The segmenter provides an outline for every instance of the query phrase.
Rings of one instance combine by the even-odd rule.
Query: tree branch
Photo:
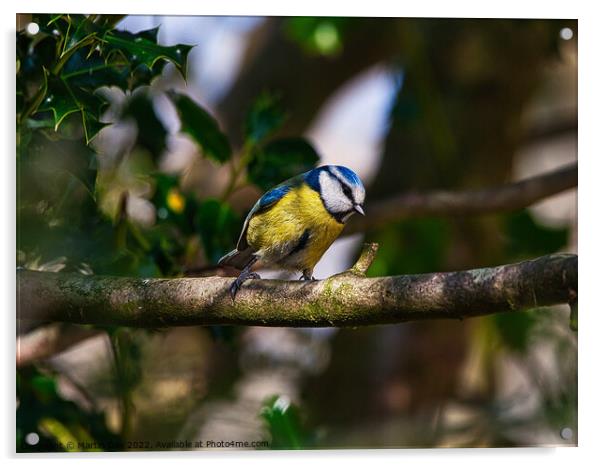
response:
[[[547,142],[554,138],[565,137],[572,134],[576,135],[578,131],[578,124],[576,115],[572,115],[559,118],[550,122],[536,124],[528,129],[523,139],[523,144],[526,145],[538,144]]]
[[[391,222],[411,217],[472,215],[514,210],[526,207],[547,197],[577,186],[577,164],[572,164],[552,172],[498,187],[460,192],[454,191],[436,191],[424,193],[409,193],[401,194],[390,199],[377,202],[366,207],[366,217],[354,216],[345,230],[345,234],[367,231]]]
[[[462,318],[564,303],[577,300],[577,255],[555,254],[515,264],[466,271],[371,278],[366,278],[363,274],[375,252],[375,245],[367,245],[356,266],[347,272],[318,281],[253,280],[246,283],[232,302],[228,292],[232,279],[219,277],[163,279],[149,279],[83,275],[19,270],[17,274],[19,319],[86,324],[107,324],[140,327],[157,327],[199,325],[237,325],[317,327],[371,325],[441,318]]]

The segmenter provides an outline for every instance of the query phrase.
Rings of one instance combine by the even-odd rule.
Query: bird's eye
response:
[[[351,189],[346,185],[344,184],[342,184],[343,193],[344,193],[346,197],[347,197],[352,201],[353,201]]]

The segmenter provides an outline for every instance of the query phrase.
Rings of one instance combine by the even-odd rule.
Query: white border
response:
[[[157,453],[81,455],[21,456],[26,465],[57,465],[72,457],[78,463],[84,457],[92,462],[123,461],[137,465],[163,465],[169,457],[185,464],[222,461],[248,465],[304,465],[308,462],[324,461],[329,463],[338,461],[359,465],[374,457],[379,461],[411,462],[411,465],[482,466],[485,461],[488,466],[545,462],[546,466],[565,465],[569,462],[588,466],[601,458],[598,446],[601,420],[600,345],[602,328],[599,298],[594,295],[600,256],[599,202],[602,152],[599,138],[602,106],[599,51],[601,26],[593,1],[540,1],[510,0],[495,2],[459,0],[451,1],[399,1],[371,0],[352,5],[345,2],[309,0],[294,2],[251,0],[230,0],[226,2],[214,2],[182,0],[148,0],[127,3],[115,0],[85,4],[85,9],[100,13],[205,15],[320,15],[442,17],[578,18],[579,62],[579,202],[580,301],[581,315],[579,343],[579,448],[533,449],[380,450],[299,452]],[[14,264],[15,237],[14,112],[14,38],[15,12],[82,12],[83,2],[70,0],[41,1],[21,0],[17,4],[9,5],[2,1],[2,20],[6,57],[0,76],[5,110],[0,113],[4,153],[1,158],[3,179],[1,184],[3,208],[0,219],[5,227],[1,229],[3,236],[2,261],[4,276],[0,282],[3,297],[7,303],[3,313],[6,356],[2,360],[5,385],[1,385],[3,408],[0,438],[3,444],[2,453],[11,464],[15,460],[14,451],[14,313],[15,297]]]
[[[321,0],[288,1],[246,0],[229,0],[225,2],[217,2],[176,0],[167,2],[163,0],[146,0],[142,2],[126,2],[115,0],[102,1],[94,3],[93,7],[96,13],[158,14],[185,15],[256,15],[260,16],[269,15],[299,16],[310,15],[337,16],[394,16],[417,17],[477,17],[532,18],[577,18],[579,1],[570,2],[554,0],[545,1],[541,0],[507,0],[502,3],[481,2],[461,0],[457,1],[435,1],[431,0],[409,1],[374,0],[359,2],[327,1]],[[18,12],[48,12],[65,11],[87,13],[92,4],[70,0],[51,1],[20,0],[17,8]]]

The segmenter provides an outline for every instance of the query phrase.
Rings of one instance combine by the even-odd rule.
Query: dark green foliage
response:
[[[151,93],[144,85],[160,74],[164,63],[171,62],[184,75],[189,47],[181,44],[167,47],[157,43],[157,28],[134,34],[114,29],[116,18],[108,16],[61,15],[35,15],[31,18],[40,25],[40,33],[32,38],[22,32],[17,34],[18,160],[18,246],[24,266],[34,259],[42,263],[64,257],[64,270],[79,270],[83,262],[95,273],[144,275],[181,274],[184,256],[194,254],[188,239],[199,236],[207,261],[214,262],[235,244],[241,219],[226,203],[215,199],[199,200],[197,196],[181,191],[179,177],[162,174],[156,170],[158,159],[166,149],[167,130],[155,112]],[[120,119],[134,119],[138,128],[135,146],[131,153],[118,161],[115,171],[123,167],[155,185],[151,200],[156,210],[156,225],[144,229],[130,221],[126,212],[128,196],[125,191],[113,219],[100,209],[98,191],[105,192],[108,186],[97,186],[97,155],[87,144],[107,123],[100,121],[108,102],[99,88],[113,87],[134,92],[126,99]],[[264,93],[249,112],[246,129],[247,141],[254,148],[248,170],[250,181],[265,189],[314,165],[319,158],[309,144],[299,138],[265,143],[282,123],[286,115],[275,96]],[[181,120],[181,131],[190,135],[206,157],[220,163],[228,161],[232,154],[228,139],[208,112],[186,95],[169,91]]]
[[[125,91],[129,89],[129,69],[117,61],[107,62],[99,53],[87,54],[85,50],[77,50],[71,57],[64,66],[62,74],[62,78],[68,81],[71,85],[86,89],[94,89],[100,85],[105,86],[115,86]]]
[[[160,173],[154,174],[155,185],[155,189],[152,201],[157,210],[157,215],[160,223],[175,223],[184,232],[188,234],[194,231],[194,226],[191,219],[186,218],[185,213],[188,206],[188,201],[181,192],[179,186],[179,179],[177,176]],[[175,203],[173,199],[174,195],[180,203]]]
[[[520,259],[538,256],[559,250],[567,244],[568,236],[568,228],[564,227],[558,228],[544,226],[536,222],[536,221],[527,209],[519,212],[510,214],[505,218],[506,247],[507,255],[512,258]]]
[[[142,71],[148,72],[138,74],[152,76],[160,73],[167,60],[173,63],[186,79],[186,74],[187,56],[192,46],[180,44],[170,47],[162,46],[157,43],[157,36],[159,27],[149,30],[140,32],[135,34],[125,31],[112,30],[103,37],[107,43],[107,55],[112,58],[114,54],[122,56],[128,64],[132,74]]]
[[[52,112],[55,131],[69,114],[78,113],[86,142],[90,142],[106,124],[101,122],[102,113],[107,103],[96,91],[103,86],[116,86],[124,90],[131,90],[143,84],[147,84],[160,73],[164,65],[169,61],[185,75],[187,55],[192,47],[180,44],[170,47],[157,44],[157,29],[134,34],[113,29],[106,21],[95,22],[92,16],[76,15],[34,15],[33,19],[39,23],[41,30],[38,38],[45,47],[35,52],[30,51],[31,45],[35,45],[34,39],[28,39],[24,33],[19,33],[17,57],[23,68],[23,78],[35,78],[38,90],[33,94],[25,87],[21,87],[19,106],[22,110],[18,119],[24,120],[30,117],[39,118],[39,113]],[[28,101],[28,105],[21,105],[21,99]]]
[[[160,74],[164,64],[170,61],[184,74],[189,46],[164,47],[156,43],[157,29],[131,34],[114,30],[112,17],[73,15],[33,15],[32,20],[40,24],[40,33],[31,38],[23,32],[17,33],[17,234],[18,264],[25,267],[51,267],[58,270],[102,274],[145,276],[149,277],[181,273],[182,264],[175,259],[184,251],[184,239],[178,228],[185,225],[180,218],[175,222],[160,220],[153,228],[144,229],[130,220],[126,211],[128,192],[123,192],[114,218],[101,209],[100,202],[112,179],[105,174],[105,182],[99,186],[97,153],[88,144],[107,123],[100,121],[108,102],[99,89],[114,86],[124,91],[134,91]],[[105,425],[105,414],[81,410],[75,403],[63,400],[56,390],[54,376],[40,373],[32,367],[18,371],[17,451],[89,450],[77,444],[84,441],[95,450],[123,450],[123,438],[109,432]],[[156,168],[157,159],[164,150],[167,132],[155,114],[148,92],[142,89],[130,96],[121,119],[134,118],[138,126],[138,136],[133,153],[118,160],[115,172],[122,167],[148,178]],[[134,334],[123,328],[109,330],[116,355],[116,394],[129,411],[129,394],[140,381],[138,348]],[[37,433],[41,438],[37,445],[31,447],[23,441],[28,433]],[[197,234],[192,214],[185,232],[188,237]],[[160,188],[156,200],[165,202]],[[145,159],[146,150],[153,156]]]
[[[345,31],[353,22],[354,18],[321,17],[295,17],[287,20],[285,24],[285,29],[287,36],[296,42],[307,52],[312,54],[331,55],[338,53],[342,49]]]
[[[17,407],[16,446],[17,452],[80,451],[123,450],[123,441],[107,428],[104,413],[95,409],[84,411],[74,402],[65,400],[57,393],[56,382],[53,375],[42,373],[34,368],[18,369],[16,377],[19,402]],[[30,445],[24,441],[28,433],[37,433],[40,438],[38,444]],[[87,447],[77,446],[78,442],[87,443]]]
[[[174,103],[182,123],[181,131],[190,135],[199,146],[205,156],[219,163],[227,162],[231,155],[231,149],[230,144],[225,134],[221,131],[217,122],[209,113],[189,97],[185,95],[170,91],[169,95]]]
[[[216,264],[220,257],[232,248],[233,240],[235,241],[239,232],[240,226],[239,218],[228,204],[219,201],[215,199],[206,199],[199,205],[197,218],[198,226],[205,251],[208,259],[212,264]]]
[[[544,226],[537,222],[527,209],[505,216],[503,224],[505,231],[505,253],[510,260],[515,261],[522,260],[558,251],[565,247],[568,240],[568,227],[556,228]],[[510,350],[523,354],[527,352],[535,331],[546,315],[535,310],[519,313],[512,313],[498,314],[491,317],[502,343]]]
[[[166,259],[176,255],[178,242],[177,238],[167,241],[172,236],[160,226],[169,227],[176,227],[181,234],[190,235],[199,235],[204,249],[206,258],[210,264],[215,264],[220,257],[231,249],[237,238],[240,227],[240,216],[235,213],[228,203],[210,198],[200,201],[192,195],[184,193],[180,190],[178,178],[164,174],[155,174],[156,185],[155,192],[152,200],[157,210],[159,226],[153,230],[163,239],[160,250],[166,255]]]
[[[257,98],[247,115],[246,122],[245,133],[246,141],[253,145],[261,143],[266,138],[271,135],[279,129],[286,119],[286,115],[281,107],[279,99],[275,96],[268,93],[264,93]]]
[[[270,449],[300,449],[307,448],[307,436],[303,432],[300,421],[298,408],[284,397],[273,396],[265,402],[260,414],[265,421],[271,437]]]
[[[17,33],[17,264],[22,267],[85,273],[146,277],[182,276],[189,264],[213,264],[236,243],[242,218],[225,199],[204,198],[183,190],[180,176],[161,173],[157,165],[167,146],[168,131],[156,113],[153,99],[156,93],[147,86],[161,73],[166,63],[172,63],[184,77],[189,45],[164,46],[157,43],[157,28],[133,34],[115,29],[116,17],[93,15],[33,15],[31,19],[40,25],[40,32],[32,38],[23,32]],[[113,391],[121,409],[122,426],[119,435],[107,431],[104,413],[86,412],[73,402],[64,400],[56,390],[55,375],[39,373],[34,366],[18,371],[17,451],[96,450],[121,450],[130,431],[134,408],[131,394],[141,383],[141,352],[138,332],[123,327],[106,328],[114,356]],[[245,130],[249,155],[240,159],[240,176],[248,167],[251,179],[263,189],[311,167],[319,159],[313,148],[300,139],[266,143],[283,122],[285,114],[276,98],[268,94],[260,96],[250,113]],[[181,130],[197,143],[203,156],[221,164],[230,161],[232,152],[229,141],[212,115],[186,95],[167,91],[179,114]],[[137,130],[133,146],[102,165],[90,142],[109,122],[102,120],[104,112],[118,89],[126,94],[117,121],[135,121]],[[154,224],[146,227],[131,219],[128,207],[134,188],[131,184],[145,183],[153,189],[147,200],[151,202],[156,216]],[[289,422],[290,414],[273,412],[275,427]],[[35,447],[23,442],[28,433],[36,433],[42,438]],[[216,327],[212,329],[227,336],[233,331]],[[112,209],[106,201],[113,196]]]
[[[81,123],[85,134],[86,142],[91,141],[101,129],[105,125],[100,122],[100,117],[107,104],[107,102],[93,91],[84,90],[77,86],[71,86],[68,80],[51,75],[45,77],[46,81],[44,87],[47,89],[44,97],[38,109],[39,112],[49,111],[53,114],[55,131],[60,126],[63,121],[68,115],[78,112],[81,116]]]
[[[491,317],[496,327],[499,336],[503,344],[510,350],[523,354],[528,350],[534,328],[538,321],[541,312],[534,310],[518,313],[499,313]]]
[[[265,190],[266,190],[283,181],[294,176],[311,169],[319,160],[319,156],[313,147],[305,140],[301,138],[289,138],[272,141],[255,152],[248,167],[248,179],[253,183]]]
[[[151,96],[144,92],[140,92],[133,95],[128,101],[123,113],[124,118],[132,117],[136,122],[138,128],[137,137],[138,144],[150,152],[155,162],[157,162],[165,149],[166,145],[167,131],[155,112]]]
[[[380,246],[378,255],[369,270],[369,275],[374,277],[386,275],[417,273],[442,270],[445,260],[445,256],[450,246],[450,230],[447,221],[442,219],[417,219],[400,222],[386,227],[378,232],[370,241],[377,241]]]
[[[65,140],[49,141],[38,132],[32,135],[25,157],[20,157],[17,161],[18,182],[17,189],[18,197],[17,214],[18,248],[29,254],[40,255],[44,261],[66,255],[75,263],[83,261],[88,253],[97,249],[90,243],[95,235],[88,235],[104,224],[105,220],[96,216],[96,194],[95,190],[96,174],[96,158],[94,152],[79,141]]]

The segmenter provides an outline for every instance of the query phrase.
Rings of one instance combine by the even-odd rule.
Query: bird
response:
[[[250,279],[260,279],[260,275],[250,270],[257,263],[265,266],[274,266],[280,269],[303,272],[300,280],[314,280],[313,269],[325,252],[339,235],[350,217],[355,213],[364,214],[365,189],[359,177],[349,168],[338,165],[324,165],[293,177],[268,190],[255,204],[246,217],[235,249],[224,256],[218,261],[218,265],[233,267],[242,271],[228,290],[233,301],[244,282]]]

